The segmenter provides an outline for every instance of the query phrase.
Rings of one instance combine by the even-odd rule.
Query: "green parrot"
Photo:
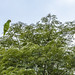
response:
[[[4,30],[3,28],[4,34],[3,35],[5,35],[5,34],[8,30],[10,25],[11,20],[8,20],[4,25]]]

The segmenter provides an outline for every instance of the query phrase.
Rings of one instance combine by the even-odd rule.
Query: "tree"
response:
[[[0,70],[1,75],[6,74],[10,75],[11,74],[18,75],[16,74],[31,75],[73,75],[75,67],[74,61],[75,55],[75,50],[74,52],[75,47],[71,45],[72,37],[70,36],[73,36],[75,31],[75,23],[73,22],[67,22],[64,24],[61,22],[57,20],[56,15],[52,15],[48,14],[48,16],[42,18],[41,21],[37,22],[36,24],[32,24],[28,25],[21,22],[16,23],[11,25],[9,28],[9,29],[6,34],[2,37],[0,39],[0,67],[1,65]]]

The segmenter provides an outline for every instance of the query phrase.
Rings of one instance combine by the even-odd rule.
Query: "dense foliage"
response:
[[[48,14],[48,16],[42,18],[41,21],[37,22],[36,24],[32,24],[28,25],[24,23],[20,22],[13,24],[9,27],[9,29],[4,36],[0,37],[0,75],[74,75],[75,65],[75,48],[73,44],[72,46],[72,41],[74,37],[75,29],[75,22],[66,22],[63,24],[62,22],[58,21],[55,15],[52,15]]]

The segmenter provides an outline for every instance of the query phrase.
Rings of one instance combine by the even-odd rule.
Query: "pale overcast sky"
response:
[[[3,26],[5,22],[9,19],[11,19],[12,22],[10,23],[15,23],[19,21],[29,24],[31,23],[35,23],[41,19],[41,18],[45,16],[49,13],[56,15],[59,20],[62,21],[62,22],[75,20],[75,0],[0,0],[0,37],[3,33]]]

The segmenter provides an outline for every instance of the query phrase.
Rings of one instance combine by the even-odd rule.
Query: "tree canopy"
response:
[[[12,24],[11,25],[8,30],[4,36],[0,37],[0,75],[74,75],[75,65],[75,45],[72,45],[75,33],[75,23],[74,21],[70,22],[67,22],[63,23],[57,19],[56,15],[53,15],[49,14],[45,17],[44,17],[39,21],[35,24],[32,24],[28,25],[24,23],[20,22]]]

